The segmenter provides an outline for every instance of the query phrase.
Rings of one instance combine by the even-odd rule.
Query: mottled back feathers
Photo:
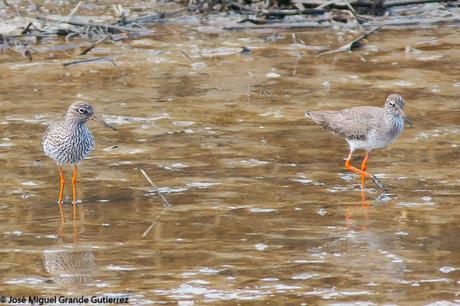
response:
[[[326,130],[341,137],[351,140],[366,140],[368,134],[372,128],[378,125],[379,118],[383,118],[385,112],[383,108],[368,106],[360,106],[342,110],[334,111],[306,112],[306,116],[322,127]]]

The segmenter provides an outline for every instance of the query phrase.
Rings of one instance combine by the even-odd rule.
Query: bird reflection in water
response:
[[[65,235],[65,225],[62,219],[58,229],[58,242],[55,246],[44,251],[43,262],[46,270],[50,275],[54,283],[63,287],[80,288],[80,289],[88,287],[93,281],[93,274],[96,268],[95,257],[91,245],[82,244],[78,242],[78,230],[77,221],[74,213],[74,219],[72,223],[72,243],[65,242],[69,237]]]
[[[366,199],[365,191],[363,186],[362,184],[361,193],[361,198],[360,207],[355,209],[357,209],[364,215],[364,219],[365,221],[359,228],[360,231],[366,231],[367,229],[367,222],[369,218],[368,213],[368,209],[370,205]],[[346,225],[348,229],[354,229],[353,222],[353,216],[351,208],[347,208],[346,207],[344,220]]]

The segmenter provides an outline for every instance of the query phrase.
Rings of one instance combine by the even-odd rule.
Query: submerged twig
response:
[[[39,20],[53,22],[70,24],[76,26],[90,27],[94,27],[103,29],[108,32],[113,33],[127,32],[136,33],[143,32],[147,33],[152,31],[143,29],[137,29],[132,27],[107,24],[88,22],[80,20],[76,20],[72,19],[70,21],[67,17],[61,18],[42,16],[35,17]]]
[[[228,1],[227,6],[232,6],[243,12],[247,12],[253,14],[258,13],[255,10],[248,6],[241,4],[237,2],[232,1]]]
[[[136,25],[149,23],[153,23],[161,21],[169,17],[173,17],[185,11],[187,9],[183,8],[173,12],[161,12],[154,14],[139,17],[129,20],[124,20],[119,24],[125,25],[136,24]]]
[[[85,55],[95,47],[100,44],[111,38],[111,34],[109,34],[95,42],[88,47],[79,54],[80,55]]]
[[[355,48],[359,47],[359,45],[360,41],[366,38],[384,26],[383,24],[378,26],[372,30],[365,33],[354,39],[350,41],[344,45],[336,49],[327,51],[323,51],[318,54],[318,56],[319,56],[336,53],[341,52],[348,52]]]
[[[255,25],[242,25],[224,26],[223,29],[226,30],[233,31],[247,29],[287,29],[291,30],[296,29],[321,28],[326,28],[330,26],[325,23],[319,23],[314,21],[310,21],[290,23],[279,23],[281,22],[267,20],[267,22],[261,22],[261,20],[245,19],[245,21],[249,21]]]
[[[434,2],[449,2],[453,0],[388,0],[383,2],[383,7],[388,8],[388,7],[401,6],[411,5],[418,4],[422,4]]]
[[[260,13],[268,17],[280,17],[296,15],[319,15],[324,14],[327,12],[325,10],[321,9],[313,8],[315,9],[301,9],[303,10],[295,9],[290,9],[274,10],[276,9],[268,10],[264,10]]]
[[[112,58],[108,57],[99,57],[101,58],[96,58],[81,60],[73,61],[64,63],[63,66],[68,66],[86,63],[90,63],[106,61],[111,62],[121,73],[121,70]]]
[[[150,184],[157,192],[163,201],[163,206],[166,207],[172,206],[165,198],[161,193],[160,191],[147,174],[142,168],[139,168],[140,171]]]
[[[178,50],[192,63],[193,63],[193,59],[184,51],[182,50]]]
[[[163,201],[163,205],[164,209],[156,216],[150,225],[143,233],[141,236],[141,238],[145,238],[152,229],[155,224],[155,223],[166,210],[167,207],[171,207],[172,206],[163,196],[159,190],[147,174],[142,168],[139,168],[139,169],[142,174],[150,184],[155,189],[162,199]]]
[[[247,84],[247,90],[246,94],[247,98],[247,102],[249,105],[250,101],[251,92],[251,88],[250,84]]]
[[[32,27],[32,22],[29,22],[25,29],[21,31],[21,35],[28,33],[30,30],[31,25]]]
[[[79,1],[77,5],[75,7],[67,16],[69,18],[70,18],[76,13],[80,6],[82,2],[83,1]]]

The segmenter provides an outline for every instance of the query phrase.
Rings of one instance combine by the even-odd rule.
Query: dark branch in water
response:
[[[253,22],[255,20],[247,20],[254,23],[257,25],[241,26],[228,26],[223,28],[226,30],[233,30],[256,29],[261,29],[265,28],[276,29],[287,29],[291,30],[296,29],[321,28],[327,28],[328,25],[312,21],[291,23],[282,23],[270,22],[266,24],[262,24],[257,21],[257,23]]]
[[[193,63],[193,60],[185,51],[181,50],[179,51],[191,62],[189,63]]]
[[[70,24],[76,26],[89,27],[93,27],[101,29],[109,33],[119,33],[128,32],[135,33],[144,32],[145,34],[152,32],[149,30],[141,29],[137,29],[132,27],[122,26],[107,24],[88,22],[80,20],[74,20],[74,18],[70,19],[66,17],[57,18],[53,17],[39,16],[36,19],[45,21]]]
[[[85,55],[95,47],[100,44],[111,38],[111,35],[109,34],[97,41],[92,44],[80,53],[80,55]]]
[[[257,11],[248,6],[241,4],[237,2],[231,1],[227,1],[227,6],[231,8],[232,7],[236,9],[245,13],[252,13],[253,15]]]
[[[25,29],[21,32],[22,35],[28,33],[30,28],[32,25],[32,24],[33,23],[29,22]]]
[[[341,52],[347,52],[352,51],[352,50],[361,46],[360,42],[384,26],[385,25],[379,25],[379,26],[370,31],[369,31],[350,41],[344,45],[336,49],[327,51],[322,51],[317,55],[319,56],[336,53]]]
[[[286,9],[282,10],[264,10],[260,13],[268,17],[272,16],[275,17],[280,17],[296,15],[314,15],[323,14],[327,12],[323,9],[304,9],[300,10],[292,9]]]
[[[187,9],[183,8],[185,9],[181,9],[174,12],[161,12],[156,14],[152,14],[132,19],[120,21],[118,24],[123,25],[135,24],[139,24],[154,23],[162,21],[167,18],[169,17],[173,17],[185,11]]]
[[[99,57],[101,58],[96,58],[80,60],[68,62],[64,63],[63,66],[68,66],[80,64],[92,63],[99,62],[105,62],[103,61],[111,62],[121,73],[121,70],[112,58],[108,57]]]
[[[383,2],[383,7],[388,8],[388,7],[401,6],[411,5],[418,4],[430,3],[437,2],[456,2],[453,0],[387,0]]]

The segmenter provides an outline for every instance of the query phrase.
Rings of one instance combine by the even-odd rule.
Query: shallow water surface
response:
[[[62,67],[62,63],[71,60],[65,53],[36,54],[32,63],[11,52],[0,53],[0,83],[1,175],[0,231],[2,238],[0,272],[0,291],[8,295],[127,296],[132,305],[155,304],[201,305],[206,304],[399,304],[422,305],[437,302],[460,303],[460,249],[457,236],[460,224],[458,160],[459,144],[460,35],[455,27],[412,31],[382,31],[374,35],[367,46],[352,53],[316,57],[315,52],[325,46],[339,46],[333,31],[296,32],[294,44],[292,32],[207,33],[171,26],[157,26],[158,36],[98,47],[93,52],[93,56],[112,56],[122,72],[108,62]],[[406,111],[416,126],[406,129],[398,141],[384,150],[372,151],[367,169],[387,184],[391,192],[384,194],[368,181],[365,201],[361,201],[359,177],[344,170],[344,158],[349,153],[344,140],[327,133],[304,118],[304,111],[367,105],[383,106],[386,95],[399,92],[406,100]],[[66,186],[65,222],[61,225],[57,200],[59,185],[57,166],[42,153],[40,142],[47,121],[60,119],[69,105],[78,99],[88,100],[105,120],[118,128],[118,133],[90,121],[97,145],[90,158],[79,164],[77,219],[72,222],[71,187]],[[144,168],[172,206],[166,207],[138,170]],[[352,163],[359,165],[362,154],[358,151]],[[243,44],[253,51],[249,54],[240,54]],[[67,183],[72,169],[66,168]],[[57,46],[65,42],[47,42]]]

